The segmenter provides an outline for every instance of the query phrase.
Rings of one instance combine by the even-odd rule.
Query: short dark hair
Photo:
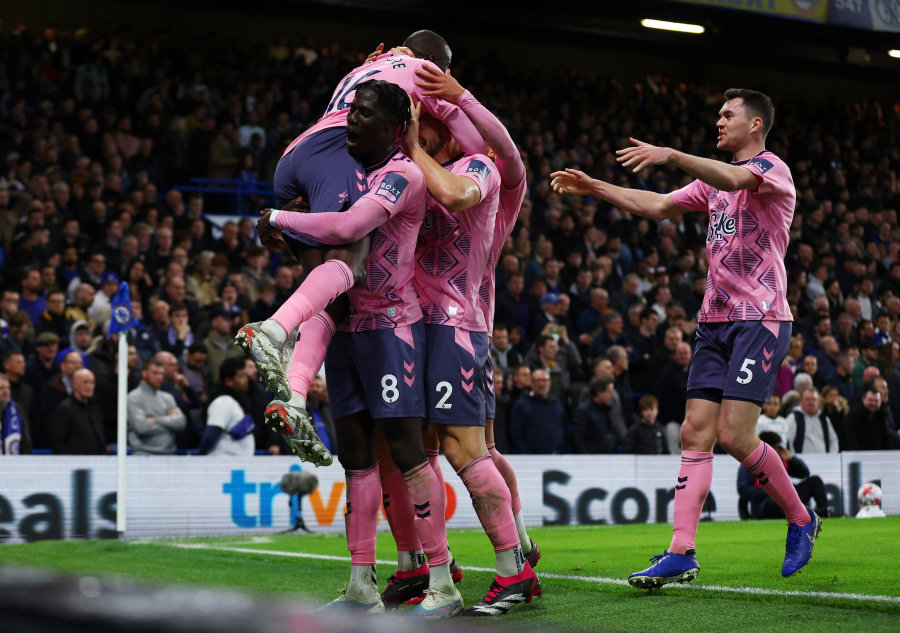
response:
[[[600,377],[592,379],[589,385],[589,393],[591,399],[595,398],[597,394],[604,392],[607,390],[612,381],[606,378]]]
[[[356,91],[366,90],[372,92],[376,97],[379,105],[383,108],[386,115],[395,120],[400,128],[405,130],[411,118],[409,95],[396,84],[380,80],[368,80],[358,85]]]
[[[770,98],[765,94],[755,90],[736,88],[732,88],[725,91],[724,96],[725,101],[738,98],[742,99],[744,106],[748,113],[754,117],[760,117],[762,124],[762,137],[765,138],[769,132],[774,122],[774,115],[775,111],[774,106]]]
[[[205,345],[201,342],[196,342],[191,344],[187,351],[188,351],[188,354],[199,353],[203,353],[208,355],[208,350]]]
[[[403,45],[411,49],[416,57],[430,61],[439,67],[443,72],[449,68],[452,56],[452,52],[448,44],[444,38],[438,34],[432,31],[423,29],[410,34],[405,40]]]
[[[650,394],[646,394],[638,400],[638,408],[640,412],[647,410],[658,407],[658,400],[654,395]]]
[[[220,366],[219,371],[220,380],[224,384],[226,380],[233,378],[237,373],[244,370],[246,366],[246,360],[244,356],[233,356],[225,359]]]
[[[781,438],[777,433],[770,431],[765,431],[759,434],[760,440],[767,444],[773,448],[775,448],[781,445]]]

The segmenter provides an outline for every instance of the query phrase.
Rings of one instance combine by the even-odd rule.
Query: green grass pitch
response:
[[[661,553],[668,543],[672,527],[664,524],[532,528],[529,533],[542,549],[543,557],[537,568],[545,596],[518,607],[506,617],[474,621],[479,628],[509,627],[579,631],[733,632],[738,631],[900,631],[900,538],[900,516],[883,519],[826,519],[809,566],[793,578],[780,577],[786,529],[783,521],[701,522],[697,541],[701,575],[692,585],[670,586],[651,592],[633,589],[623,582],[629,573],[646,567],[649,556]],[[333,598],[349,577],[349,559],[343,534],[296,534],[146,541],[47,541],[0,547],[0,565],[49,567],[66,572],[121,575],[146,581],[237,589],[270,599],[320,605]],[[465,571],[460,589],[467,605],[479,601],[492,580],[493,555],[487,538],[480,530],[451,531],[451,549]],[[378,534],[379,561],[394,561],[394,543],[389,533]],[[382,588],[395,566],[384,562],[377,569]]]

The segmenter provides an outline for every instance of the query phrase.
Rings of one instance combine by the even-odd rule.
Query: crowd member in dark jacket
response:
[[[807,505],[811,498],[816,502],[816,513],[826,517],[830,515],[827,496],[823,482],[820,477],[810,474],[809,468],[800,458],[795,456],[783,446],[777,433],[767,431],[760,434],[760,439],[778,453],[784,463],[790,477],[801,480],[795,487],[802,502]],[[749,504],[749,518],[759,519],[778,518],[784,517],[784,513],[760,485],[756,477],[744,466],[739,467],[737,483],[740,507]]]
[[[861,402],[851,408],[844,420],[843,429],[839,436],[841,451],[854,450],[890,450],[900,448],[900,437],[895,426],[892,414],[889,408],[883,405],[881,394],[873,384],[868,384],[863,391]]]
[[[676,345],[672,361],[663,369],[656,382],[656,392],[659,396],[659,416],[660,422],[665,429],[667,440],[668,452],[672,454],[678,454],[680,450],[680,429],[685,415],[686,403],[687,380],[692,354],[689,343],[681,342]]]
[[[107,453],[104,432],[103,408],[94,402],[95,376],[89,369],[80,369],[72,376],[73,390],[72,395],[65,398],[56,408],[51,415],[50,430],[51,435],[50,442],[51,448],[55,454],[103,454]]]
[[[648,394],[638,400],[639,422],[629,428],[624,441],[623,452],[638,454],[663,454],[667,452],[664,430],[658,421],[658,402],[655,396]]]
[[[515,452],[525,454],[545,454],[560,453],[564,451],[566,418],[562,401],[550,395],[550,375],[545,369],[535,369],[532,373],[532,391],[524,393],[515,403],[512,410],[510,424],[511,443]]]
[[[616,452],[618,444],[618,439],[615,434],[611,419],[611,406],[614,395],[613,383],[609,380],[604,378],[596,378],[589,385],[589,399],[578,406],[574,413],[573,432],[573,447],[575,453],[589,454],[610,453]]]
[[[29,423],[25,413],[11,397],[10,381],[4,374],[0,373],[0,454],[27,454],[32,452],[32,444]]]

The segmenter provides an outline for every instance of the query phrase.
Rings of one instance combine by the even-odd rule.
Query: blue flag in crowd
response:
[[[113,334],[129,329],[138,325],[137,321],[133,314],[130,298],[129,284],[122,281],[117,292],[111,301],[111,320],[107,338]]]

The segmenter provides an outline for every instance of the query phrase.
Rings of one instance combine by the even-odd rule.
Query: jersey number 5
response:
[[[753,373],[750,369],[751,366],[756,364],[756,360],[745,358],[743,363],[739,371],[740,375],[735,380],[740,384],[747,384],[751,382],[753,377]]]

